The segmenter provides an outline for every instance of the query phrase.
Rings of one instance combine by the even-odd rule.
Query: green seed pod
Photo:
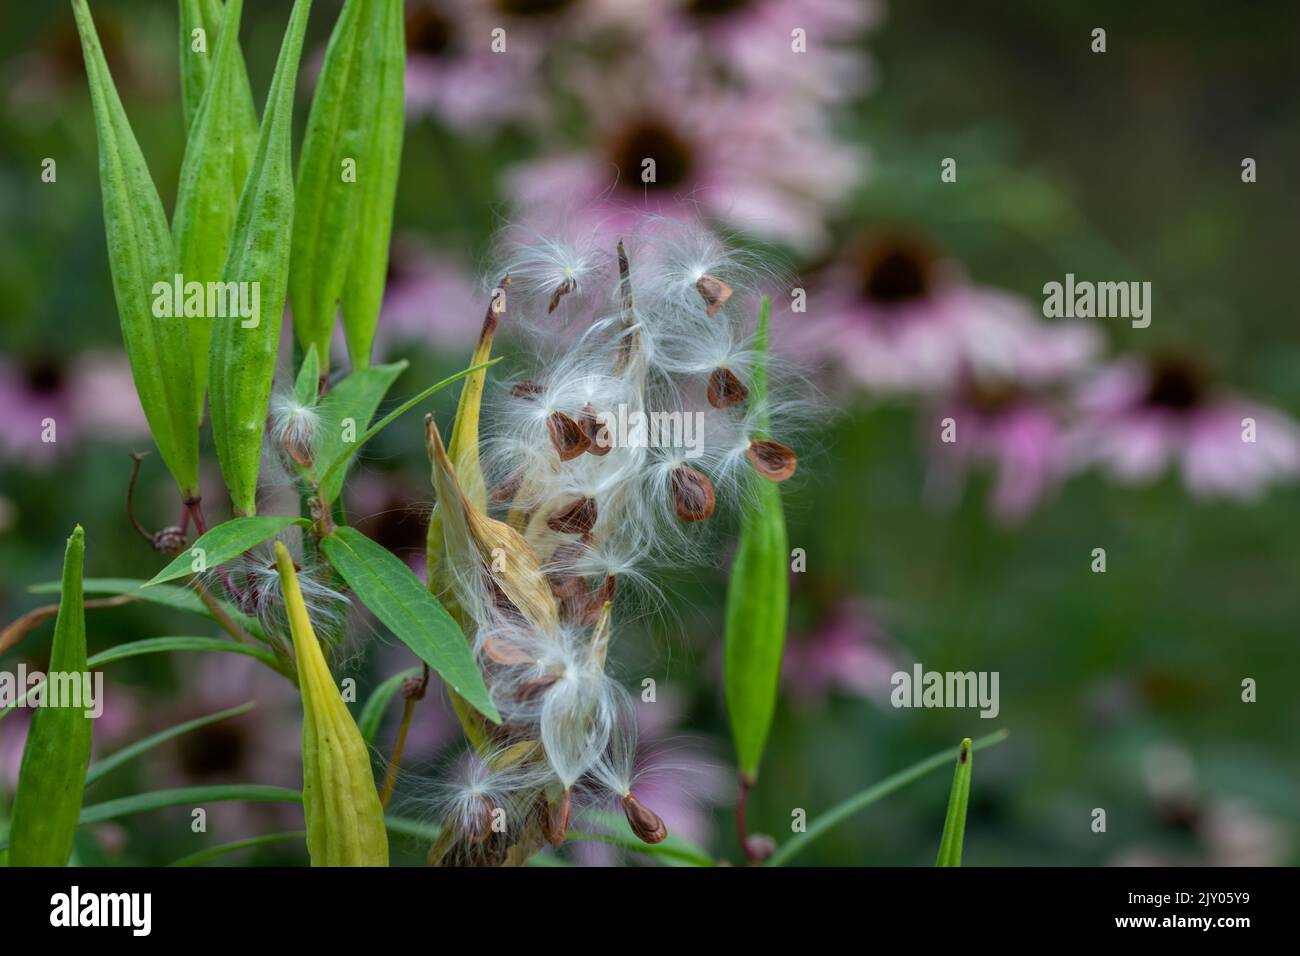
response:
[[[367,169],[358,184],[361,190],[357,224],[341,301],[342,322],[353,368],[368,366],[386,283],[393,213],[400,168],[405,118],[404,74],[405,60],[404,14],[402,0],[377,0],[363,51],[363,75],[376,89],[372,118],[368,126]]]
[[[190,126],[181,173],[173,225],[179,273],[186,282],[212,283],[220,279],[233,228],[242,179],[236,182],[236,148],[241,139],[234,109],[237,42],[243,0],[229,0],[205,91]],[[200,426],[207,383],[212,316],[204,313],[190,319],[197,415]]]
[[[756,777],[775,709],[788,610],[787,533],[779,488],[773,481],[756,478],[753,497],[746,503],[741,516],[741,528],[727,592],[724,655],[724,688],[731,728],[742,776],[751,783]],[[770,304],[765,297],[762,303],[750,400],[762,409],[766,402],[766,349]]]
[[[311,0],[296,0],[273,77],[253,164],[239,202],[232,239],[223,271],[223,283],[246,283],[256,305],[251,316],[216,317],[213,324],[209,359],[212,429],[221,469],[237,514],[255,514],[258,469],[284,307],[294,211],[294,191],[291,164],[291,135],[294,87]]]
[[[360,193],[358,179],[367,164],[365,125],[372,120],[375,88],[362,73],[364,30],[374,0],[347,0],[331,35],[312,102],[299,163],[296,199],[298,212],[294,223],[289,281],[295,333],[304,350],[314,345],[324,367],[328,367],[329,348],[355,229]]]
[[[185,126],[188,133],[196,116],[214,66],[215,50],[226,14],[222,0],[179,0],[180,40],[180,66]],[[235,147],[234,177],[233,182],[236,203],[254,156],[258,134],[258,122],[244,58],[236,36],[235,71],[232,87]],[[198,30],[203,31],[202,50],[198,49]]]
[[[275,543],[276,563],[286,604],[294,647],[304,711],[302,750],[304,778],[303,797],[309,855],[313,866],[388,866],[388,847],[384,816],[371,769],[369,751],[333,679],[308,618],[291,557],[282,543]]]
[[[14,866],[66,866],[71,853],[91,749],[92,725],[85,689],[89,687],[83,596],[84,532],[78,525],[66,545],[60,601],[44,693],[48,695],[58,688],[69,688],[73,678],[83,681],[74,701],[46,699],[34,712],[23,755],[10,832],[9,865]]]
[[[193,361],[189,326],[173,300],[170,308],[155,309],[166,302],[158,293],[171,288],[175,272],[175,253],[164,209],[116,90],[85,0],[73,0],[73,10],[82,44],[99,141],[99,163],[108,254],[123,337],[136,388],[151,431],[163,459],[185,498],[198,496],[198,422],[192,378]]]

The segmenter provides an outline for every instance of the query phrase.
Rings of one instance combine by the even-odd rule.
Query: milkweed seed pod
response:
[[[627,592],[656,591],[647,569],[660,561],[693,561],[717,512],[732,512],[756,480],[782,482],[797,471],[796,452],[772,436],[798,404],[782,393],[779,370],[770,368],[761,409],[751,399],[752,331],[766,272],[698,225],[651,219],[607,249],[593,236],[571,241],[514,227],[505,233],[497,286],[473,362],[486,361],[498,328],[520,329],[531,369],[485,401],[483,377],[467,379],[448,447],[430,418],[426,433],[437,503],[429,534],[430,586],[455,612],[473,646],[502,723],[491,727],[458,709],[485,769],[442,816],[446,828],[430,854],[431,863],[522,863],[543,844],[562,844],[577,802],[600,795],[620,806],[635,836],[651,844],[668,836],[663,820],[632,793],[637,737],[635,703],[605,667],[615,630],[615,607]],[[483,821],[495,810],[498,830],[484,830]]]
[[[388,845],[382,808],[371,769],[369,751],[333,679],[312,628],[289,552],[282,543],[275,543],[275,556],[295,650],[304,713],[302,747],[304,777],[303,800],[309,854],[313,866],[388,866]]]

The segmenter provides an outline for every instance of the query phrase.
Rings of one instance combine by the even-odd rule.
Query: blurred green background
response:
[[[961,739],[1007,727],[1010,740],[976,755],[966,864],[1102,865],[1126,862],[1295,863],[1300,859],[1300,653],[1300,509],[1294,484],[1249,505],[1193,501],[1172,476],[1150,487],[1119,487],[1083,474],[1018,527],[1001,526],[986,513],[986,486],[975,480],[953,510],[937,511],[925,500],[920,410],[831,389],[828,412],[787,500],[791,546],[807,549],[808,571],[793,582],[791,643],[812,639],[837,601],[857,595],[875,601],[898,654],[935,670],[1000,671],[1002,710],[995,721],[957,710],[898,710],[837,690],[808,701],[784,695],[750,811],[751,829],[785,836],[794,807],[814,815],[865,786]],[[879,223],[903,223],[934,235],[980,281],[1040,302],[1042,283],[1064,276],[1149,279],[1156,289],[1151,329],[1100,319],[1118,351],[1192,347],[1241,392],[1300,416],[1300,348],[1295,319],[1300,104],[1293,94],[1300,33],[1291,3],[981,4],[910,0],[888,4],[883,22],[863,39],[877,70],[876,86],[836,115],[838,135],[871,149],[870,178],[826,215],[838,239]],[[71,14],[65,3],[7,4],[0,43],[0,354],[55,381],[78,354],[120,346],[100,215],[94,128]],[[0,460],[0,618],[6,623],[41,602],[26,586],[58,578],[63,540],[77,521],[87,528],[87,575],[149,578],[161,562],[129,529],[122,506],[132,444],[85,435],[50,461]],[[537,138],[513,128],[469,135],[422,116],[407,126],[397,228],[476,261],[507,205],[501,176],[539,148]],[[655,675],[682,703],[677,727],[724,765],[730,756],[718,668],[726,553],[720,547],[715,568],[672,574],[670,609],[623,643],[623,673]],[[133,126],[170,210],[183,148],[173,3],[158,0],[92,3]],[[950,779],[942,770],[856,816],[801,857],[803,863],[929,865],[937,848]],[[388,480],[392,498],[360,525],[401,552],[418,550],[430,497],[418,418],[414,415],[367,448],[363,469]],[[93,801],[165,784],[177,766],[208,782],[251,782],[246,748],[275,753],[257,738],[260,708],[233,730],[210,733],[164,767],[148,762],[98,783]],[[114,664],[107,681],[132,692],[123,741],[174,723],[196,686],[175,661],[157,658]],[[180,813],[130,817],[110,835],[85,833],[77,849],[86,862],[162,863],[205,845]],[[89,613],[90,650],[157,634],[192,633],[198,622],[132,605]],[[259,108],[290,4],[268,0],[245,10],[244,47]],[[397,649],[357,637],[343,659],[363,691],[409,663]],[[145,467],[138,508],[151,528],[174,520],[174,493],[155,456]],[[403,347],[413,364],[390,400],[463,365],[468,353]],[[704,804],[717,854],[737,860],[729,793]],[[337,5],[317,0],[307,49],[321,49]],[[3,659],[43,666],[48,626]],[[283,846],[231,858],[234,862],[302,862],[302,852]],[[223,839],[259,832],[270,822],[254,812]],[[958,184],[939,183],[939,160],[958,158]],[[1107,28],[1108,52],[1090,53],[1090,30]],[[1,757],[24,724],[0,723]],[[1241,183],[1240,161],[1258,160],[1258,183]],[[40,182],[43,158],[57,158],[58,183]],[[1094,547],[1107,549],[1107,574],[1089,572]],[[1240,702],[1245,677],[1258,681],[1258,703]],[[1089,829],[1096,807],[1107,810],[1107,833]],[[292,770],[293,719],[272,726],[288,740]],[[417,816],[421,784],[404,783]],[[435,769],[443,749],[430,744],[426,765]],[[450,420],[450,395],[434,411]],[[254,696],[238,686],[230,704]]]

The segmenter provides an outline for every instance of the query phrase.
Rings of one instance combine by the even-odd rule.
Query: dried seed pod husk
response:
[[[574,459],[589,449],[591,445],[591,440],[586,430],[579,422],[562,412],[551,412],[547,419],[547,428],[553,445],[562,462]]]
[[[707,476],[695,469],[683,464],[674,468],[671,477],[671,491],[677,516],[684,522],[695,522],[707,519],[713,512],[715,505],[715,493],[711,482]]]
[[[795,473],[798,461],[796,453],[786,445],[770,440],[752,440],[747,451],[747,455],[756,472],[761,476],[771,481],[778,482],[786,480]]]
[[[749,390],[733,371],[725,367],[718,367],[710,374],[706,389],[708,402],[715,408],[721,409],[733,406],[745,400],[748,396]]]
[[[625,815],[633,832],[642,842],[653,845],[662,842],[667,836],[667,829],[661,817],[645,806],[629,793],[622,798]]]
[[[446,553],[444,559],[450,566],[466,571],[474,567],[487,576],[525,620],[545,630],[553,630],[558,621],[558,605],[549,587],[535,552],[522,535],[503,522],[490,518],[470,501],[459,485],[456,470],[449,459],[431,415],[426,420],[426,439],[441,518],[440,537],[445,541]],[[497,554],[505,554],[505,560],[497,562]]]
[[[711,318],[718,312],[732,295],[734,290],[727,284],[714,276],[705,274],[696,283],[696,287],[706,305],[706,315]]]

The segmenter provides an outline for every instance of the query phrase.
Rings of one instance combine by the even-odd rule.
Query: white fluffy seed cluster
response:
[[[502,237],[497,296],[506,295],[500,327],[524,331],[530,373],[507,383],[484,408],[480,447],[490,509],[526,541],[559,611],[554,620],[539,620],[515,606],[487,575],[457,579],[455,599],[473,623],[476,651],[503,723],[496,742],[503,752],[470,761],[464,784],[446,789],[445,818],[473,841],[485,840],[492,811],[506,809],[506,818],[528,818],[537,792],[549,790],[546,836],[562,841],[572,794],[618,800],[638,837],[653,843],[667,835],[662,821],[631,794],[638,734],[632,697],[606,670],[615,595],[654,588],[648,569],[657,564],[691,562],[700,554],[701,528],[722,504],[734,507],[756,480],[783,481],[797,470],[795,451],[770,436],[800,405],[789,393],[790,376],[771,362],[756,363],[754,336],[762,287],[775,276],[698,225],[651,218],[609,247],[597,235],[570,241],[514,227]],[[525,741],[540,741],[544,761],[512,761],[501,754]],[[754,374],[763,374],[766,385],[755,390]]]

